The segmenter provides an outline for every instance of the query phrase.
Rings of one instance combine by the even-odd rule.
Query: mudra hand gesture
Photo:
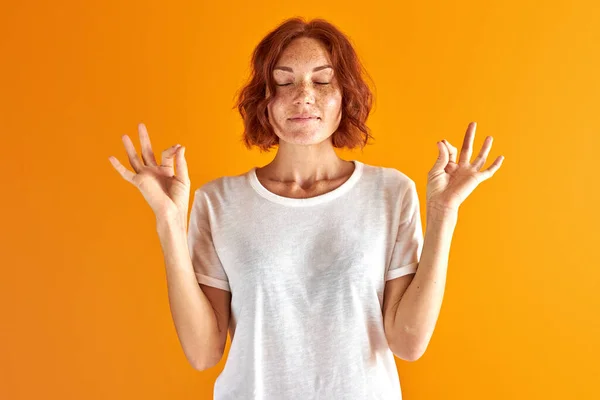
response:
[[[184,222],[187,217],[190,191],[190,180],[188,174],[187,165],[184,155],[185,147],[178,144],[165,149],[162,153],[162,161],[159,166],[155,160],[148,133],[144,124],[140,123],[138,127],[143,162],[139,157],[130,138],[126,135],[121,136],[130,162],[135,174],[127,169],[113,156],[109,157],[111,163],[124,179],[138,188],[154,212],[157,219],[164,218],[180,218],[180,222]]]
[[[476,123],[472,121],[467,128],[458,162],[456,163],[457,149],[445,140],[438,142],[439,156],[435,164],[428,174],[427,193],[427,205],[445,210],[457,211],[459,207],[473,190],[482,182],[492,177],[502,164],[503,156],[497,157],[490,167],[483,171],[479,171],[485,163],[493,140],[492,136],[487,137],[477,157],[471,164],[473,139],[475,135]]]

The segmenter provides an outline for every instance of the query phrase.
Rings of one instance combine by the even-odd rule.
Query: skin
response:
[[[330,191],[344,182],[354,169],[353,164],[339,158],[333,150],[331,138],[341,119],[341,94],[333,72],[329,68],[313,73],[312,68],[330,63],[327,52],[317,40],[301,38],[291,43],[281,56],[278,65],[294,68],[292,72],[274,71],[274,78],[277,84],[292,84],[278,87],[268,108],[270,120],[280,140],[279,150],[274,160],[256,171],[262,183],[273,192],[289,197],[309,197]],[[476,158],[471,162],[476,123],[472,122],[468,126],[457,163],[457,149],[447,139],[436,143],[440,154],[428,175],[427,186],[427,220],[422,253],[417,272],[387,281],[384,288],[383,316],[386,337],[394,353],[402,359],[413,361],[421,357],[429,343],[439,315],[445,288],[450,246],[460,206],[479,184],[493,176],[503,163],[504,156],[497,157],[490,167],[482,171],[492,146],[493,137],[488,135]],[[162,163],[158,165],[144,124],[138,124],[143,159],[138,155],[128,134],[122,137],[133,172],[127,169],[112,155],[109,160],[122,177],[140,190],[154,211],[158,221],[177,221],[180,227],[186,227],[190,182],[184,153],[185,147],[175,144],[162,152]],[[294,114],[307,111],[319,115],[322,120],[303,124],[295,124],[288,120]],[[229,299],[225,299],[223,308],[228,310]],[[314,82],[330,82],[330,85],[319,85]]]
[[[342,159],[335,153],[331,139],[341,120],[342,114],[341,108],[342,98],[341,90],[333,69],[329,68],[313,71],[315,67],[331,64],[328,52],[320,41],[310,38],[298,38],[291,42],[282,53],[273,72],[273,78],[277,88],[268,106],[269,121],[280,140],[275,158],[268,164],[256,170],[257,177],[269,190],[287,197],[309,197],[330,191],[342,184],[353,173],[354,163]],[[315,114],[321,119],[300,123],[290,120],[291,116],[304,112]],[[280,67],[292,68],[292,72],[276,69]]]
[[[492,146],[493,136],[487,136],[481,149],[475,159],[471,162],[476,126],[476,122],[471,122],[464,137],[460,155],[457,161],[457,149],[447,139],[437,142],[439,156],[428,174],[426,212],[426,226],[422,251],[417,272],[387,281],[385,286],[383,312],[386,337],[391,349],[398,357],[411,361],[419,359],[424,353],[431,339],[439,316],[445,289],[450,249],[454,231],[458,220],[459,207],[480,183],[492,177],[504,162],[504,156],[498,156],[488,169],[480,170],[485,164]]]

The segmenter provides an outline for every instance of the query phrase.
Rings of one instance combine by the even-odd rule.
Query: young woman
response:
[[[187,222],[190,186],[183,146],[176,145],[163,151],[161,165],[156,164],[145,125],[139,126],[143,162],[126,134],[123,139],[133,173],[122,166],[114,157],[109,158],[122,177],[138,187],[154,211],[166,265],[169,299],[175,326],[185,354],[194,367],[201,371],[217,364],[223,357],[228,330],[232,340],[225,367],[215,383],[214,399],[402,399],[394,355],[411,362],[421,357],[433,332],[442,302],[450,243],[460,205],[477,184],[493,175],[501,163],[499,157],[489,169],[480,173],[492,144],[489,136],[475,162],[470,164],[475,125],[469,124],[458,164],[455,148],[446,141],[438,142],[439,157],[429,174],[427,189],[427,231],[423,237],[416,183],[399,170],[340,159],[333,148],[365,146],[370,135],[365,123],[371,108],[371,92],[363,80],[361,66],[348,38],[331,24],[319,18],[308,23],[296,18],[284,22],[261,41],[252,55],[253,75],[249,84],[241,91],[237,105],[245,123],[244,144],[264,150],[279,147],[271,163],[236,176],[224,176],[195,189],[188,229]]]

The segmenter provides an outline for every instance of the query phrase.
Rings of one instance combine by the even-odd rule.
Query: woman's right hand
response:
[[[157,219],[178,217],[182,219],[181,222],[187,222],[188,209],[190,190],[190,180],[188,174],[187,165],[184,155],[185,147],[177,145],[168,148],[162,152],[162,161],[159,166],[155,160],[148,133],[144,124],[140,122],[138,126],[143,162],[139,157],[131,140],[126,134],[122,136],[129,161],[135,173],[127,169],[114,156],[108,157],[111,163],[124,179],[138,188],[154,212]]]

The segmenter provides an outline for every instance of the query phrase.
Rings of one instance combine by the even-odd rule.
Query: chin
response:
[[[330,136],[322,136],[317,133],[309,134],[311,133],[300,133],[296,134],[286,135],[284,137],[279,139],[291,144],[304,145],[314,145],[319,144],[327,140]]]

